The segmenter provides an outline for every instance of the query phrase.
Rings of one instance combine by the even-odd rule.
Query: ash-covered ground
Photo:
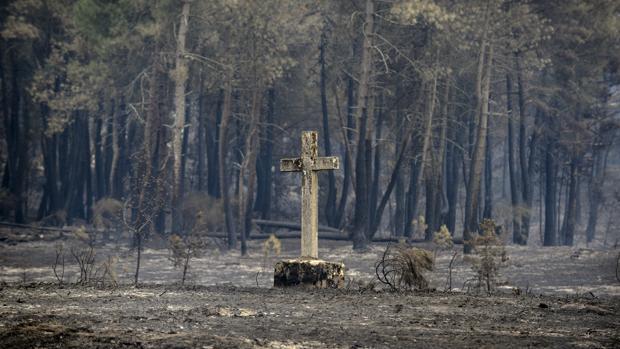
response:
[[[374,245],[364,253],[353,252],[348,242],[320,241],[320,256],[327,260],[346,263],[347,288],[342,290],[271,289],[273,266],[277,260],[296,257],[299,252],[299,240],[283,240],[281,256],[264,255],[262,241],[251,241],[249,256],[222,252],[215,243],[200,257],[191,262],[190,275],[185,287],[179,287],[180,270],[173,267],[163,243],[153,243],[144,250],[139,288],[132,285],[136,254],[123,244],[96,244],[96,267],[111,259],[119,286],[105,285],[77,286],[78,270],[69,252],[81,244],[72,238],[49,241],[42,239],[5,240],[0,246],[0,348],[70,347],[77,348],[159,347],[190,348],[352,348],[454,347],[620,347],[620,285],[615,276],[617,249],[574,247],[537,248],[507,246],[508,260],[500,270],[498,286],[492,296],[467,291],[463,286],[473,275],[470,264],[458,255],[453,272],[453,292],[445,292],[450,251],[438,252],[434,271],[429,274],[432,292],[385,292],[378,284],[373,287],[374,266],[386,245]],[[64,285],[60,287],[52,270],[58,243],[66,246]]]

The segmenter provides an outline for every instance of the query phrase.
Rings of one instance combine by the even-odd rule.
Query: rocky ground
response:
[[[345,263],[347,270],[346,289],[313,291],[271,288],[273,264],[276,260],[297,256],[299,240],[283,240],[282,255],[265,254],[260,241],[251,242],[249,256],[240,258],[237,253],[222,253],[215,243],[191,264],[189,279],[185,287],[179,287],[180,271],[173,267],[162,244],[153,243],[145,251],[140,277],[141,287],[129,286],[133,276],[136,255],[123,244],[95,244],[96,268],[100,277],[106,263],[115,272],[114,279],[88,286],[74,285],[80,274],[69,251],[84,247],[82,243],[72,238],[49,240],[43,236],[25,241],[5,239],[0,244],[0,348],[117,348],[121,347],[170,348],[310,348],[497,347],[620,347],[620,284],[615,277],[617,248],[562,247],[539,249],[531,247],[507,247],[509,259],[501,268],[499,282],[493,295],[469,291],[462,285],[473,276],[469,263],[457,255],[453,272],[453,292],[446,292],[447,266],[453,252],[438,252],[435,270],[429,275],[432,292],[387,292],[374,282],[374,264],[386,245],[376,245],[363,253],[352,252],[348,243],[321,242],[320,255],[325,259]],[[64,285],[60,285],[52,270],[58,244],[63,244],[65,253]]]

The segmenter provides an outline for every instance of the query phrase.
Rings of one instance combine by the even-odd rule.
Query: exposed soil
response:
[[[339,290],[271,289],[273,264],[280,259],[298,255],[298,240],[283,241],[283,256],[263,256],[261,242],[252,242],[249,257],[240,258],[236,253],[222,253],[216,248],[209,249],[203,256],[193,261],[189,285],[183,288],[178,287],[179,270],[173,268],[167,257],[168,251],[153,245],[145,251],[140,287],[125,286],[132,280],[134,257],[130,249],[109,244],[96,246],[98,266],[111,255],[119,259],[114,266],[120,287],[75,286],[77,268],[67,255],[65,285],[59,286],[51,270],[55,257],[53,242],[34,241],[0,245],[0,348],[114,348],[133,347],[156,348],[333,348],[476,347],[620,347],[620,285],[615,279],[615,258],[619,250],[557,247],[550,249],[508,247],[509,261],[501,270],[501,284],[493,295],[466,293],[461,285],[472,275],[468,264],[458,257],[452,282],[457,292],[444,292],[450,252],[438,254],[436,270],[430,275],[432,292],[391,293],[372,286],[374,263],[385,246],[378,245],[363,253],[354,253],[347,243],[321,243],[320,255],[325,259],[346,263],[347,288]],[[79,245],[76,241],[60,240],[68,248]]]

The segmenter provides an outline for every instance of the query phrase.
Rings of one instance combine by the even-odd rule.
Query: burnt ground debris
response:
[[[59,288],[48,284],[31,284],[22,286],[4,286],[0,292],[1,309],[0,346],[7,348],[65,347],[74,348],[115,348],[119,347],[168,348],[200,347],[205,348],[289,348],[414,347],[476,347],[483,346],[520,348],[533,346],[546,347],[617,347],[620,343],[620,305],[617,298],[594,299],[569,297],[500,295],[488,296],[473,296],[460,293],[397,293],[350,290],[323,290],[273,289],[224,286],[177,289],[166,285],[152,285],[136,288],[126,286],[113,289],[97,289],[86,287]]]
[[[189,287],[178,287],[179,273],[167,259],[167,251],[153,242],[145,251],[140,287],[130,286],[133,262],[132,252],[124,245],[102,244],[96,246],[98,262],[110,255],[117,255],[118,287],[76,286],[74,282],[79,272],[68,258],[66,268],[66,286],[58,286],[51,269],[55,256],[49,240],[31,241],[0,245],[0,348],[161,348],[326,348],[481,347],[620,347],[620,286],[614,278],[616,249],[556,247],[547,249],[507,246],[510,260],[500,271],[500,282],[493,295],[466,291],[462,286],[472,275],[469,265],[459,257],[453,272],[456,292],[444,292],[446,267],[452,253],[439,253],[435,269],[430,275],[431,292],[388,292],[373,284],[373,265],[386,245],[374,245],[364,253],[353,252],[347,243],[321,243],[319,253],[326,260],[346,263],[346,288],[339,290],[302,290],[291,288],[273,289],[273,266],[276,261],[299,254],[299,241],[291,240],[283,241],[284,256],[263,256],[260,242],[251,242],[249,257],[239,258],[237,253],[225,253],[213,248],[192,263]],[[73,240],[58,240],[70,247]]]

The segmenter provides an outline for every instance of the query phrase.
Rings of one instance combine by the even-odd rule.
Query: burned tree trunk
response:
[[[519,184],[515,159],[514,138],[515,138],[514,125],[514,118],[512,104],[512,78],[508,73],[506,76],[506,91],[508,119],[507,121],[508,127],[508,162],[512,211],[513,221],[513,242],[517,244],[524,245],[526,241],[523,236],[521,228],[521,197],[522,193],[520,189]]]
[[[214,121],[211,128],[206,116],[202,117],[203,126],[201,127],[204,137],[206,137],[207,175],[206,183],[207,191],[211,197],[220,198],[221,193],[220,188],[221,181],[219,177],[219,140],[221,136],[221,127],[220,127],[222,120],[224,97],[225,92],[221,88],[217,98]],[[203,177],[204,175],[204,164],[203,166]],[[202,186],[204,191],[204,181]]]
[[[545,213],[544,236],[543,246],[553,246],[557,244],[557,211],[556,207],[557,191],[557,166],[555,158],[553,141],[548,137],[547,142],[545,164]]]
[[[329,118],[329,112],[326,89],[327,81],[326,63],[325,52],[327,41],[325,28],[321,34],[319,50],[320,79],[320,90],[322,117],[324,142],[325,152],[325,156],[332,156],[330,135]],[[325,209],[325,215],[329,226],[335,227],[338,225],[336,221],[336,197],[335,176],[333,171],[328,171],[328,184],[327,197]]]
[[[173,164],[172,217],[173,230],[179,230],[182,225],[181,220],[182,218],[179,210],[183,194],[182,191],[182,183],[184,180],[182,170],[183,136],[185,132],[186,106],[186,98],[185,94],[188,77],[188,68],[185,49],[189,18],[191,1],[187,0],[183,0],[176,42],[176,52],[174,74],[174,105],[175,111],[174,126],[172,134]]]
[[[576,214],[577,194],[578,196],[577,188],[579,160],[579,157],[574,157],[570,163],[568,190],[567,204],[566,205],[564,219],[561,232],[563,245],[572,246],[574,242],[574,235],[576,223]]]
[[[231,202],[230,198],[229,181],[228,182],[229,174],[225,172],[227,168],[226,163],[228,139],[227,132],[232,111],[232,72],[228,71],[225,78],[225,82],[222,115],[222,120],[220,126],[220,135],[218,147],[219,162],[218,166],[219,174],[221,197],[223,198],[223,202],[227,235],[227,246],[229,250],[236,248],[237,240]]]
[[[473,238],[473,234],[478,232],[478,219],[479,201],[482,171],[484,162],[484,151],[486,144],[486,140],[488,125],[488,101],[490,89],[491,71],[493,56],[493,46],[486,42],[486,37],[482,37],[478,67],[477,87],[476,90],[477,101],[478,123],[475,142],[472,155],[469,178],[467,187],[464,226],[464,253],[470,253],[472,248],[471,244],[466,243]],[[485,60],[485,47],[489,44],[487,58]],[[486,71],[483,78],[483,72],[486,64]]]
[[[349,187],[352,181],[351,180],[353,168],[352,164],[352,158],[350,148],[350,143],[353,138],[354,118],[354,86],[352,77],[349,76],[347,80],[347,115],[346,130],[343,130],[343,141],[345,150],[344,159],[344,172],[342,188],[340,200],[338,205],[337,214],[335,219],[338,223],[338,227],[341,227],[345,220],[344,218],[347,200],[348,199]],[[333,93],[336,97],[336,102],[338,102],[337,93]],[[342,129],[346,127],[341,124]],[[336,106],[339,112],[339,105]]]
[[[530,150],[529,161],[526,145],[527,141],[525,108],[526,110],[525,94],[525,90],[521,65],[521,59],[519,54],[515,54],[515,63],[517,74],[518,102],[519,108],[519,161],[521,173],[522,191],[523,202],[521,227],[522,231],[520,244],[526,244],[529,236],[531,208],[533,188],[532,184],[533,172],[533,161],[535,142],[534,135],[530,144]]]
[[[366,0],[365,17],[365,23],[363,31],[363,43],[361,67],[361,74],[359,82],[357,101],[357,113],[356,118],[358,123],[357,152],[355,166],[356,178],[355,183],[356,188],[355,209],[353,231],[352,233],[354,249],[364,249],[367,244],[366,233],[369,229],[368,204],[368,176],[366,164],[367,158],[366,139],[368,115],[372,112],[369,108],[370,82],[372,70],[372,39],[374,31],[374,0]]]
[[[271,203],[273,183],[272,168],[273,156],[274,134],[275,95],[275,89],[272,87],[268,89],[267,98],[267,109],[265,121],[265,125],[262,127],[260,149],[256,164],[257,176],[257,190],[255,208],[256,211],[260,212],[262,219],[270,219],[271,215]]]

